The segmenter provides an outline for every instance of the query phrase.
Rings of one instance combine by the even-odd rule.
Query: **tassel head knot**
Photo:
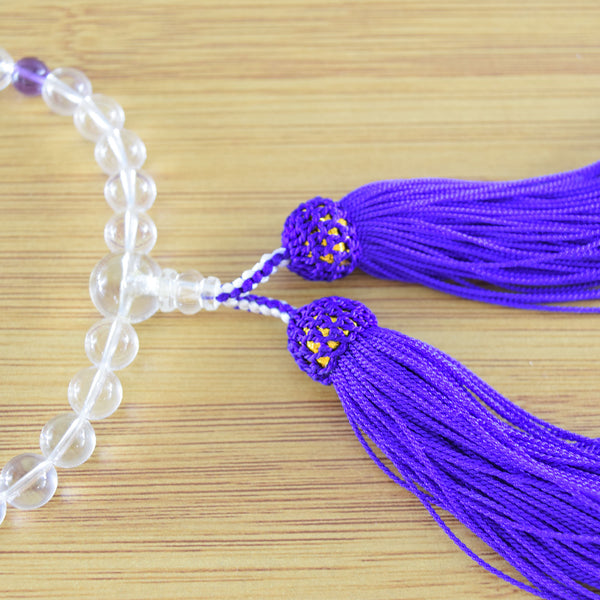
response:
[[[290,258],[289,269],[309,280],[330,281],[341,278],[351,273],[358,263],[360,251],[356,229],[348,220],[346,212],[339,204],[329,199],[317,197],[301,205],[290,214],[285,223],[282,235],[282,245],[288,250]]]
[[[327,297],[315,301],[295,311],[291,316],[288,327],[288,349],[299,367],[314,380],[326,385],[332,385],[331,377],[341,356],[360,333],[369,328],[377,325],[376,316],[360,302],[339,297]]]

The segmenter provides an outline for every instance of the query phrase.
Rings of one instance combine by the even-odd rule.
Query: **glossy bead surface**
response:
[[[100,94],[94,94],[85,98],[76,108],[73,117],[75,126],[84,137],[92,141],[98,141],[105,133],[114,129],[121,129],[125,121],[125,115],[121,106],[113,99],[107,96]]]
[[[27,57],[18,61],[15,65],[12,77],[12,82],[15,89],[24,95],[33,96],[40,95],[46,77],[49,71],[47,67],[41,60],[31,57]]]
[[[104,229],[104,238],[107,245],[111,252],[122,252],[126,250],[142,254],[147,254],[151,251],[155,244],[157,239],[157,230],[155,225],[151,218],[145,213],[136,213],[132,211],[125,211],[127,212],[115,215],[109,220]]]
[[[139,349],[139,342],[137,334],[129,322],[120,318],[99,320],[88,331],[85,338],[85,351],[91,362],[97,366],[103,366],[111,370],[117,370],[127,367],[135,358]]]
[[[209,276],[204,281],[201,290],[203,309],[209,311],[214,311],[222,304],[217,300],[217,296],[221,293],[221,282],[219,278],[213,276]]]
[[[0,48],[0,91],[8,87],[12,82],[12,77],[14,69],[14,62],[11,56],[2,48]]]
[[[117,376],[111,371],[94,367],[89,367],[81,370],[72,378],[68,388],[68,398],[72,409],[78,414],[84,413],[86,417],[92,420],[98,420],[106,418],[115,412],[121,403],[123,396],[122,386]],[[89,395],[89,403],[86,403]]]
[[[158,280],[161,271],[159,265],[152,259],[145,255],[126,253],[114,253],[106,256],[99,262],[93,270],[90,277],[90,295],[94,304],[101,314],[107,317],[119,315],[119,306],[121,298],[121,284],[124,272],[126,273],[126,291],[124,295],[128,300],[121,309],[121,316],[128,316],[132,323],[140,322],[152,316],[158,309],[159,301],[156,294],[156,290],[152,287]]]
[[[117,173],[125,168],[138,169],[144,164],[146,157],[146,149],[142,140],[134,132],[124,129],[122,130],[113,130],[104,134],[97,142],[94,153],[96,161],[103,171],[110,175]]]
[[[96,443],[96,436],[93,428],[87,419],[82,419],[72,412],[66,412],[58,415],[46,423],[40,435],[40,447],[45,457],[51,459],[56,466],[64,468],[72,468],[83,464],[93,453]],[[59,446],[58,454],[52,459],[52,453]]]
[[[6,513],[6,504],[1,498],[0,501],[0,524],[2,523],[5,517]]]
[[[177,278],[176,291],[176,295],[175,300],[177,309],[184,314],[190,315],[196,313],[202,309],[201,290],[201,285],[204,279],[200,272],[193,270],[179,274]]]
[[[159,307],[161,312],[171,312],[175,310],[176,306],[175,300],[178,274],[174,269],[166,268],[161,271],[159,286]]]
[[[104,190],[105,197],[108,203],[115,212],[119,213],[123,212],[128,208],[136,209],[138,211],[146,211],[151,208],[156,198],[157,192],[154,180],[146,173],[142,171],[133,169],[126,169],[112,175],[107,181]]]
[[[90,82],[86,76],[80,71],[70,68],[59,68],[54,70],[47,76],[42,89],[42,96],[47,105],[52,111],[65,116],[73,115],[78,105],[82,102],[84,98],[92,94],[92,87]]]
[[[47,462],[43,456],[30,453],[25,453],[15,457],[6,464],[0,473],[0,490],[6,490],[33,471],[37,467],[42,466],[40,471],[31,475],[31,480],[26,482],[21,489],[17,490],[15,494],[8,498],[9,504],[21,510],[29,510],[37,508],[48,502],[56,491],[58,479],[55,467],[50,464],[43,464]]]

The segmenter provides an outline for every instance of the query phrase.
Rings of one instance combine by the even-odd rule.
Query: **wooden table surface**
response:
[[[319,194],[336,199],[362,184],[380,179],[437,176],[476,179],[512,179],[577,168],[598,159],[600,130],[600,6],[596,0],[482,2],[478,0],[386,0],[170,1],[6,0],[0,6],[0,44],[15,58],[37,55],[51,67],[73,66],[86,72],[97,91],[116,98],[125,109],[128,127],[140,135],[149,150],[145,167],[156,180],[160,194],[151,213],[160,233],[153,255],[160,265],[233,279],[279,243],[283,219],[299,203]],[[223,308],[215,313],[158,315],[138,326],[140,353],[120,376],[125,390],[123,405],[111,418],[94,423],[99,444],[92,458],[80,468],[60,471],[57,497],[36,512],[9,510],[0,530],[0,598],[57,599],[446,599],[481,600],[530,597],[478,567],[445,537],[416,499],[390,481],[365,454],[348,425],[334,390],[314,383],[298,370],[286,350],[285,327],[278,321]],[[87,292],[89,272],[105,252],[102,228],[112,213],[102,198],[104,178],[93,160],[93,146],[78,135],[69,118],[51,114],[40,99],[25,98],[8,88],[0,96],[0,465],[23,451],[37,451],[39,430],[50,417],[68,409],[66,387],[73,374],[88,364],[83,347],[84,332],[99,318]],[[358,274],[333,284],[310,283],[282,270],[264,291],[298,305],[332,292],[366,302],[383,325],[427,341],[454,356],[511,399],[542,418],[589,436],[600,436],[599,317],[522,312],[462,300],[414,285],[383,282]],[[507,567],[471,535],[457,527],[468,543],[496,566]]]

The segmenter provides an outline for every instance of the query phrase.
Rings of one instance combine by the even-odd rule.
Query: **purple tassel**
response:
[[[281,241],[290,254],[290,269],[311,280],[332,280],[344,276],[357,267],[375,277],[418,283],[466,298],[523,308],[599,313],[600,307],[564,305],[571,302],[600,299],[600,162],[572,172],[513,182],[491,183],[441,179],[394,180],[368,184],[350,193],[338,203],[319,197],[301,205],[287,219]]]
[[[362,303],[337,297],[320,299],[292,313],[288,329],[288,347],[299,367],[318,382],[335,387],[354,431],[372,459],[398,484],[415,494],[452,540],[479,564],[505,580],[540,597],[553,600],[599,599],[600,587],[600,440],[583,437],[550,425],[514,405],[456,361],[435,348],[394,331],[378,327],[375,316]],[[526,577],[527,583],[515,579],[488,564],[455,535],[444,521],[439,508],[451,513]],[[376,446],[387,459],[381,458]]]

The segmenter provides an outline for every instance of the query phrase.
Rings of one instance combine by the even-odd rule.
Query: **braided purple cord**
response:
[[[243,281],[241,287],[237,287],[228,292],[223,292],[216,297],[216,301],[223,303],[230,299],[238,300],[242,296],[244,296],[250,292],[265,279],[269,277],[276,268],[285,260],[289,259],[287,252],[274,254],[268,261],[266,261],[261,269],[256,271],[251,277]]]
[[[291,314],[296,311],[295,307],[283,301],[277,299],[249,294],[244,296],[240,300],[246,300],[250,303],[255,303],[259,306],[265,306],[271,309],[276,309],[283,314]],[[234,306],[235,309],[240,309],[240,306]]]
[[[427,344],[375,325],[374,317],[357,302],[328,297],[304,307],[290,317],[288,346],[299,366],[317,381],[334,384],[353,429],[370,456],[393,480],[416,495],[452,540],[480,565],[512,584],[549,600],[572,600],[597,599],[600,588],[600,441],[566,431],[536,418],[509,401],[454,359]],[[529,583],[520,582],[492,566],[467,547],[444,521],[438,510],[446,509],[526,577]],[[352,340],[327,352],[329,338],[338,339],[340,315],[356,315]],[[380,459],[370,444],[374,443],[390,461]],[[330,360],[318,362],[320,356],[331,356]]]

